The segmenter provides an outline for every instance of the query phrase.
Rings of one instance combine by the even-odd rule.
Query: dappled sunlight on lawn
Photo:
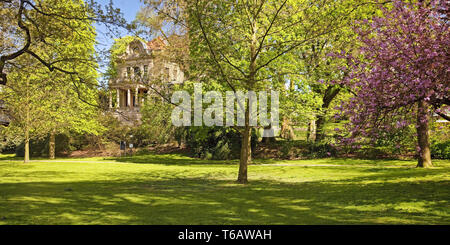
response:
[[[423,169],[366,167],[362,168],[322,166],[316,167],[294,166],[275,166],[249,165],[249,185],[236,184],[237,165],[218,161],[210,164],[206,161],[170,155],[136,157],[136,164],[131,157],[123,161],[108,159],[103,160],[72,162],[45,161],[25,164],[20,162],[0,161],[0,224],[450,224],[449,200],[450,194],[450,183],[449,168]],[[167,158],[172,160],[163,163]]]

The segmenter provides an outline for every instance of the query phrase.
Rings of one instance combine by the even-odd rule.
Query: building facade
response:
[[[125,53],[118,58],[117,65],[117,75],[115,79],[109,81],[109,108],[121,122],[130,124],[139,123],[141,118],[140,109],[146,100],[159,97],[159,95],[153,91],[163,85],[167,85],[183,83],[184,79],[184,74],[177,64],[161,57],[166,45],[166,44],[161,38],[157,38],[147,43],[137,39],[129,43]]]

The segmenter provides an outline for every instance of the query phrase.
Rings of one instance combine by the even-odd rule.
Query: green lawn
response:
[[[43,160],[25,164],[9,155],[0,157],[0,224],[446,224],[450,224],[450,161],[434,161],[435,169],[415,169],[415,161],[381,161],[330,159],[285,161],[257,161],[249,167],[249,185],[236,185],[237,161],[207,161],[169,154],[137,156],[129,158],[104,158]]]

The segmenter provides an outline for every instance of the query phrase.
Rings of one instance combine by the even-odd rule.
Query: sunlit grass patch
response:
[[[440,167],[432,169],[400,168],[390,168],[386,166],[414,165],[414,161],[371,161],[349,160],[348,165],[341,159],[302,160],[262,162],[249,166],[249,185],[240,185],[235,182],[238,167],[237,162],[200,160],[178,155],[149,155],[121,158],[87,158],[79,161],[72,159],[45,160],[27,163],[0,157],[0,224],[450,224],[449,200],[450,188],[449,161],[438,161]]]

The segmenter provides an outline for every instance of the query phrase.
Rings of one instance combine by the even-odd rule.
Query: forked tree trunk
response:
[[[418,102],[417,125],[417,130],[419,151],[419,155],[417,167],[422,167],[424,168],[433,167],[431,160],[430,142],[429,137],[429,120],[430,120],[427,106],[424,100]]]
[[[51,131],[49,138],[49,158],[51,159],[55,159],[55,132],[53,131]]]
[[[244,184],[248,183],[247,173],[248,165],[251,161],[251,134],[252,126],[250,126],[250,97],[249,100],[245,107],[245,123],[244,130],[242,133],[242,139],[239,170],[237,183]],[[258,44],[257,41],[257,27],[255,21],[252,25],[252,39],[250,47],[250,57],[249,74],[247,84],[247,88],[249,92],[253,88],[255,83],[256,69],[256,55],[257,53],[256,48]]]

